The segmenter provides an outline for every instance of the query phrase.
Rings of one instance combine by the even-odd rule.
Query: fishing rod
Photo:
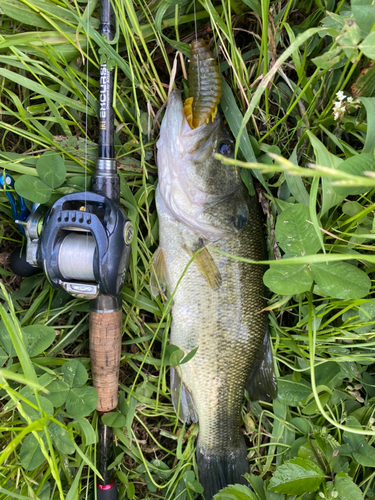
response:
[[[92,380],[98,394],[97,410],[99,414],[98,433],[99,448],[97,467],[102,479],[97,477],[97,499],[102,500],[117,500],[118,494],[113,471],[108,471],[108,466],[113,460],[113,430],[102,423],[102,415],[114,409],[118,402],[118,382],[121,351],[122,325],[122,303],[121,294],[130,257],[130,248],[134,227],[120,206],[120,183],[114,152],[114,113],[112,104],[114,88],[113,70],[108,69],[106,63],[101,63],[100,69],[98,157],[90,191],[71,194],[61,197],[47,213],[42,206],[38,206],[22,224],[27,240],[26,255],[13,259],[13,272],[22,276],[28,276],[42,270],[53,287],[64,290],[73,296],[90,300],[89,327],[89,338]],[[105,35],[108,41],[113,40],[115,31],[115,17],[110,0],[100,0],[100,35]]]
[[[122,273],[119,277],[121,287],[116,296],[101,295],[91,303],[90,314],[90,353],[93,384],[98,392],[98,403],[97,408],[99,415],[112,410],[118,405],[118,385],[121,350],[122,326],[121,290],[123,285],[130,254],[130,245],[133,234],[133,228],[131,222],[127,220],[124,226],[123,251],[125,264],[122,268]],[[113,70],[108,69],[105,62],[100,67],[99,122],[99,148],[97,166],[92,182],[92,190],[112,200],[119,206],[120,198],[120,182],[114,152],[114,113],[112,104],[114,89]],[[97,478],[97,499],[102,500],[117,500],[118,494],[113,471],[108,471],[108,466],[113,460],[113,428],[104,425],[100,415],[98,428],[99,442],[98,469],[104,480]],[[115,18],[110,0],[101,0],[100,21],[100,34],[106,36],[108,41],[114,40]]]

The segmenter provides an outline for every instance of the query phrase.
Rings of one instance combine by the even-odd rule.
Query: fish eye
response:
[[[228,141],[223,141],[219,143],[218,150],[221,155],[228,157],[231,155],[232,151],[232,146],[230,142]]]

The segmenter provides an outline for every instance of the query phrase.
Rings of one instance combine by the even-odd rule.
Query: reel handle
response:
[[[96,409],[100,412],[107,412],[112,410],[117,406],[118,400],[118,389],[119,369],[121,354],[122,322],[122,310],[121,309],[110,312],[100,312],[93,310],[90,311],[89,319],[91,368],[93,384],[98,393],[98,403]]]

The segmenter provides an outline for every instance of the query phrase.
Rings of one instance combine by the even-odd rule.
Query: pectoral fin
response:
[[[181,378],[178,372],[178,369],[171,367],[170,371],[171,383],[171,391],[172,401],[176,414],[178,414],[180,420],[187,423],[196,422],[198,421],[198,416],[192,397],[190,393],[183,383],[181,383]]]
[[[257,354],[251,371],[249,375],[246,388],[249,393],[251,400],[256,400],[271,401],[277,397],[277,386],[276,377],[274,372],[274,368],[269,331],[268,332],[268,327],[262,344]]]
[[[165,292],[166,288],[166,266],[164,252],[160,246],[156,251],[153,258],[153,267],[151,271],[150,281],[150,285],[151,293],[153,297],[157,297],[160,292]]]
[[[185,248],[191,258],[195,255],[194,262],[198,269],[200,273],[207,281],[210,287],[214,290],[220,289],[222,282],[222,278],[220,272],[217,267],[215,262],[208,249],[205,247],[197,254],[192,250],[186,247]]]

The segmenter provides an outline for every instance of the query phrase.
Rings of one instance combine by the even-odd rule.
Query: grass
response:
[[[115,65],[116,154],[120,164],[121,201],[136,228],[130,266],[123,294],[124,330],[121,364],[119,410],[109,417],[117,435],[115,467],[121,499],[194,499],[200,494],[194,452],[199,426],[184,427],[177,421],[170,399],[168,334],[170,326],[170,303],[151,296],[149,283],[152,257],[157,247],[158,226],[154,200],[156,182],[155,149],[163,105],[171,85],[185,90],[184,73],[191,39],[195,36],[195,18],[199,35],[211,40],[225,80],[221,111],[237,140],[238,165],[251,194],[261,184],[265,212],[270,261],[285,252],[282,219],[311,220],[304,239],[297,241],[285,260],[274,260],[266,279],[270,289],[269,314],[279,385],[279,396],[273,405],[243,400],[244,431],[248,437],[251,491],[246,489],[241,498],[279,500],[330,498],[375,498],[374,414],[375,382],[373,365],[375,309],[373,285],[375,101],[368,83],[372,77],[374,8],[369,1],[365,17],[360,2],[287,0],[272,3],[268,0],[179,2],[115,0],[119,32],[110,46],[98,34],[98,2],[1,0],[0,9],[0,167],[14,177],[50,205],[62,194],[83,190],[94,167],[97,132],[98,65],[104,57]],[[5,259],[22,236],[11,217],[8,199],[0,192],[1,275],[0,372],[1,419],[0,498],[93,499],[96,415],[89,404],[88,303],[53,290],[41,275],[21,280],[11,273]],[[61,184],[47,190],[37,167],[45,151],[61,157],[66,171]],[[319,468],[314,485],[301,485],[294,459],[298,458]],[[75,395],[86,394],[87,406],[74,413],[70,407]],[[73,363],[81,378],[73,383],[67,376],[66,363]],[[240,498],[238,489],[221,498]],[[338,91],[346,92],[338,112]],[[177,72],[173,83],[169,78],[175,63]],[[358,100],[348,104],[348,98],[353,91]],[[291,483],[285,483],[286,471],[291,472]]]

